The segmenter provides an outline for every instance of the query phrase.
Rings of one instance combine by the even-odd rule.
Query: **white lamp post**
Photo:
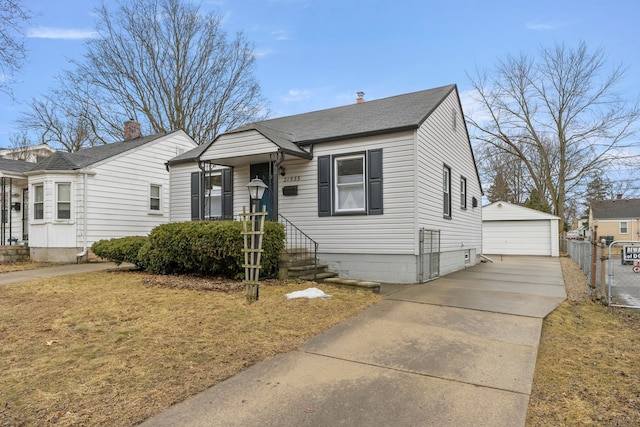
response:
[[[265,191],[268,187],[262,180],[256,177],[247,184],[247,187],[249,191],[251,202],[255,212],[257,212],[258,205],[263,196]]]

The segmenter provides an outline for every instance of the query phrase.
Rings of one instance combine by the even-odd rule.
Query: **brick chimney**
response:
[[[365,93],[361,91],[357,92],[357,103],[359,104],[364,103],[364,95]]]
[[[621,200],[623,195],[621,194],[617,194],[616,197],[617,200]]]
[[[137,138],[141,136],[141,129],[140,124],[133,119],[124,122],[124,141],[128,141]]]

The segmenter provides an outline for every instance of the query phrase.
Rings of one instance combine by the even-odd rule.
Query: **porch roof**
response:
[[[34,165],[34,163],[30,163],[22,160],[17,160],[4,158],[0,158],[0,171],[3,175],[10,174],[22,174],[30,170]]]

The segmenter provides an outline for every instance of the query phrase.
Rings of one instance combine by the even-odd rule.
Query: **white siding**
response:
[[[558,229],[560,218],[556,216],[521,206],[505,202],[495,202],[483,208],[483,252],[487,254],[518,255],[532,255],[559,256],[559,242]]]
[[[78,223],[82,221],[82,180],[74,173],[59,173],[29,177],[29,193],[30,197],[29,210],[29,245],[33,247],[70,248],[78,247],[78,241],[81,237],[78,232]],[[71,210],[71,220],[60,220],[56,218],[56,183],[71,183],[71,193],[72,197]],[[32,188],[37,185],[43,185],[44,195],[44,218],[40,220],[34,219],[33,205],[35,193]]]
[[[395,134],[330,143],[317,144],[314,148],[314,157],[313,161],[297,160],[283,162],[286,172],[286,177],[280,177],[279,212],[319,243],[321,252],[326,253],[379,254],[414,254],[414,212],[413,131]],[[382,147],[383,167],[383,195],[384,213],[380,215],[350,215],[323,217],[318,217],[317,157],[325,155],[335,155],[362,152]],[[298,196],[282,197],[282,187],[287,185],[298,185]],[[245,175],[240,180],[247,180],[249,176]]]
[[[250,131],[242,132],[221,135],[201,156],[202,161],[217,159],[221,159],[237,157],[241,152],[243,156],[250,156],[267,153],[274,153],[278,151],[278,147],[254,129]]]
[[[195,147],[194,142],[182,131],[173,133],[106,161],[91,169],[96,174],[88,176],[88,238],[89,246],[97,240],[135,235],[146,235],[156,226],[170,221],[169,205],[170,187],[169,173],[165,165],[167,161],[176,156],[176,146],[188,150]],[[159,212],[151,212],[149,208],[150,184],[161,185],[161,208]]]
[[[174,165],[170,167],[170,222],[191,221],[191,173],[196,172],[200,172],[197,162]]]
[[[423,124],[418,131],[418,142],[416,148],[418,195],[418,211],[416,228],[424,228],[441,230],[441,252],[460,252],[459,260],[464,267],[464,251],[470,250],[476,254],[481,254],[482,232],[482,209],[479,205],[482,197],[481,189],[473,158],[471,147],[463,120],[455,90],[449,96]],[[446,164],[451,170],[451,219],[445,219],[443,213],[443,168]],[[463,176],[467,180],[467,209],[461,209],[460,190],[460,181]],[[441,265],[441,274],[445,274],[456,269],[452,266]],[[478,207],[472,207],[472,197],[478,199]],[[454,110],[457,117],[455,127],[453,121]],[[476,263],[472,258],[471,263]]]
[[[166,169],[165,163],[182,151],[190,150],[197,145],[182,131],[177,131],[94,165],[87,170],[33,175],[29,177],[30,203],[29,245],[33,248],[32,253],[44,253],[38,248],[65,249],[55,261],[75,261],[75,255],[86,243],[88,247],[97,240],[135,235],[146,235],[154,227],[169,220],[169,174]],[[57,182],[71,182],[71,220],[56,220],[56,203],[55,190]],[[44,219],[35,221],[33,214],[34,185],[44,184]],[[160,213],[149,212],[150,184],[160,185],[162,189]],[[87,184],[86,192],[84,187],[85,179]]]

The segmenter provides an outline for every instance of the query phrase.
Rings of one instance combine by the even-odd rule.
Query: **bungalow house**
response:
[[[35,261],[58,262],[75,262],[86,258],[91,244],[97,240],[134,235],[146,235],[156,226],[169,221],[169,173],[166,168],[166,161],[198,146],[183,130],[141,137],[139,124],[129,120],[125,125],[125,141],[83,149],[75,153],[57,152],[36,164],[0,159],[3,183],[2,195],[10,194],[11,204],[5,198],[2,206],[11,206],[12,215],[3,224],[16,244],[29,245],[31,259]]]
[[[246,184],[257,176],[269,186],[262,200],[272,219],[293,225],[317,245],[319,259],[344,278],[403,283],[419,282],[475,264],[481,250],[481,187],[456,85],[448,86],[366,102],[360,97],[356,104],[247,124],[219,135],[213,141],[168,161],[171,177],[171,221],[180,221],[216,218],[234,218],[250,205]]]
[[[593,236],[594,226],[597,226],[597,232],[598,240],[605,238],[609,243],[612,241],[640,241],[640,199],[622,199],[622,196],[618,196],[615,200],[604,200],[592,201],[590,205],[589,216],[589,227],[590,235]]]

